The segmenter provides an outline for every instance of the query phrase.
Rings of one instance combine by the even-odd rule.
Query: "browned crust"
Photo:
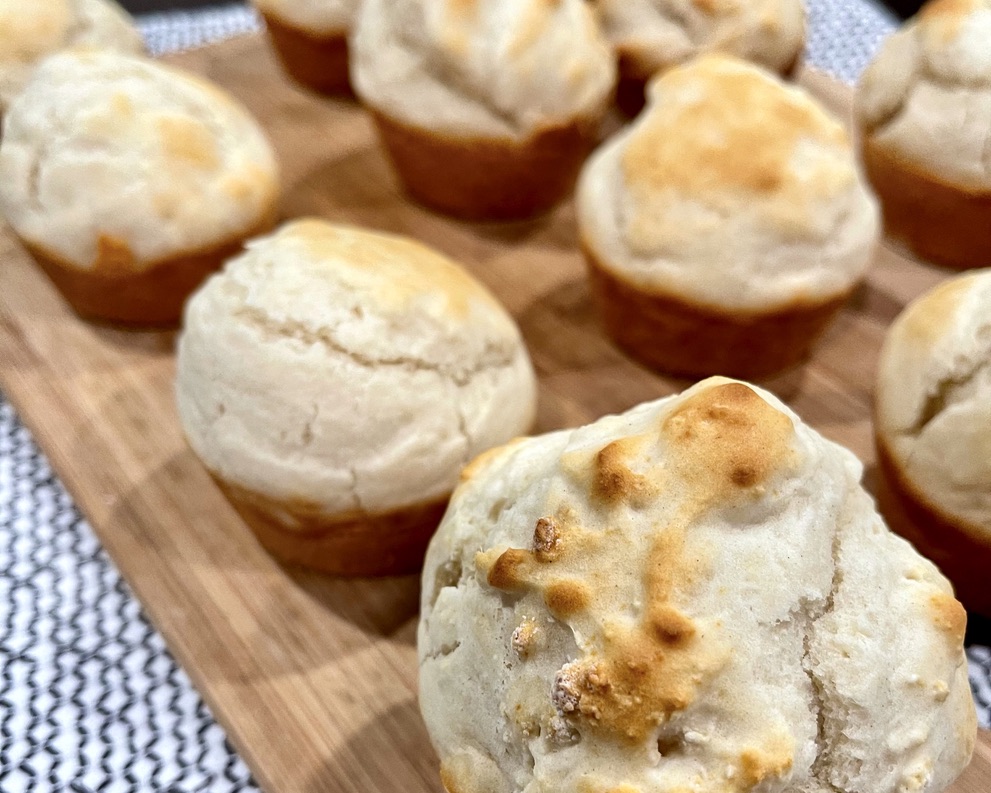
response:
[[[347,33],[343,31],[323,36],[319,36],[287,24],[270,14],[263,14],[270,40],[284,70],[297,82],[308,88],[324,94],[353,96],[349,75]]]
[[[380,137],[405,188],[414,199],[428,207],[459,218],[474,220],[506,220],[527,218],[547,212],[572,191],[583,161],[597,142],[598,118],[579,119],[564,125],[546,128],[523,140],[484,138],[456,138],[413,127],[373,110]]]
[[[631,118],[637,116],[643,109],[646,103],[646,86],[655,73],[644,69],[643,65],[634,57],[627,53],[620,52],[618,56],[618,65],[619,79],[617,85],[615,98],[616,104],[622,113]],[[790,80],[795,77],[801,62],[801,50],[798,50],[788,64],[778,72],[783,77]]]
[[[866,174],[881,203],[886,235],[905,245],[912,254],[931,263],[958,270],[986,266],[991,260],[991,192],[974,192],[954,185],[901,157],[889,147],[879,144],[868,131],[861,136],[862,156]]]
[[[333,574],[351,576],[375,576],[411,573],[421,570],[427,546],[447,507],[448,497],[409,506],[379,514],[355,513],[336,516],[327,515],[314,505],[299,501],[278,501],[229,483],[214,474],[214,479],[265,549],[282,562]],[[274,516],[287,514],[298,522],[298,528],[288,528]]]
[[[875,433],[879,470],[877,494],[880,509],[890,528],[908,540],[924,555],[934,562],[953,583],[957,598],[970,610],[991,617],[991,588],[988,584],[991,567],[991,533],[943,512],[913,485],[905,475],[879,432]]]
[[[199,250],[164,259],[142,270],[135,270],[133,254],[123,242],[101,236],[97,262],[92,268],[83,269],[23,239],[22,243],[73,309],[83,318],[120,325],[140,327],[172,327],[179,322],[186,298],[197,288],[208,275],[221,267],[226,260],[240,252],[245,241],[272,228],[275,222],[275,211],[245,233]]]
[[[797,301],[765,313],[728,312],[657,292],[649,292],[623,281],[604,268],[587,246],[582,246],[589,268],[592,291],[605,329],[615,342],[641,363],[668,374],[701,377],[717,374],[745,379],[766,377],[800,363],[807,358],[811,347],[847,300],[850,292],[821,302]]]

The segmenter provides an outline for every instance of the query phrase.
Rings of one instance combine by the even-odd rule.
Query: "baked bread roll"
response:
[[[358,0],[251,0],[264,18],[270,40],[286,72],[299,83],[318,92],[333,94],[350,92],[347,38],[359,4]]]
[[[6,113],[0,152],[0,206],[10,226],[74,308],[83,316],[126,324],[161,325],[177,322],[186,296],[247,238],[272,226],[277,212],[278,172],[272,148],[255,120],[226,93],[199,78],[150,60],[111,52],[79,50],[56,54],[42,63]]]
[[[632,125],[606,142],[586,163],[576,195],[579,232],[590,270],[592,287],[608,334],[635,358],[661,371],[681,375],[723,374],[759,378],[800,362],[852,292],[872,258],[879,227],[876,203],[862,182],[846,132],[808,94],[747,63],[724,56],[706,56],[660,75],[650,86],[650,105]]]
[[[524,440],[489,453],[470,466],[429,549],[424,570],[419,631],[420,703],[448,791],[581,791],[821,793],[826,790],[938,793],[967,765],[975,742],[976,722],[962,643],[967,615],[936,568],[886,528],[859,482],[862,467],[850,452],[820,437],[772,395],[745,384],[714,377],[675,397],[652,402],[583,427]]]
[[[926,5],[918,15],[887,40],[861,78],[855,97],[855,116],[861,132],[862,157],[868,177],[881,202],[887,235],[905,245],[913,254],[932,263],[953,268],[986,267],[991,261],[991,177],[987,142],[991,116],[991,0],[937,0]]]
[[[798,62],[805,42],[805,13],[802,0],[751,0],[747,2],[729,2],[725,0],[596,0],[604,31],[617,50],[620,76],[618,97],[621,109],[634,116],[644,105],[646,84],[652,76],[700,55],[711,53],[722,53],[747,60],[783,75],[792,74]]]
[[[616,77],[613,55],[584,0],[471,0],[368,0],[362,4],[352,42],[352,79],[358,96],[372,112],[382,140],[402,183],[414,199],[441,212],[472,219],[505,219],[525,217],[544,212],[570,192],[581,163],[596,141],[599,124],[611,100]]]
[[[310,220],[290,222],[272,235],[252,242],[189,301],[178,346],[177,397],[180,418],[190,445],[270,552],[282,560],[336,573],[373,574],[406,572],[420,568],[426,543],[438,523],[462,466],[477,454],[529,430],[535,415],[536,384],[530,361],[514,321],[488,291],[453,262],[412,240]]]
[[[991,270],[982,270],[947,281],[910,304],[890,327],[882,350],[878,370],[875,426],[880,465],[886,485],[880,502],[891,527],[903,534],[950,577],[963,603],[974,610],[991,617],[991,408]]]
[[[143,52],[144,46],[141,36],[128,14],[113,0],[0,0],[0,116],[27,80],[31,71],[40,60],[60,50],[78,46],[85,46],[136,54]]]

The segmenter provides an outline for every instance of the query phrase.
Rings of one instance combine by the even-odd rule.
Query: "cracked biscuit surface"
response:
[[[880,356],[876,395],[876,422],[879,439],[909,484],[943,515],[967,525],[991,547],[991,270],[982,270],[946,281],[908,306],[890,327]]]
[[[850,452],[820,437],[772,395],[738,381],[712,377],[684,392],[578,428],[527,439],[488,453],[468,468],[426,556],[418,640],[421,710],[441,760],[441,776],[449,793],[559,791],[645,793],[881,793],[942,790],[964,768],[973,748],[976,726],[962,645],[965,614],[938,570],[886,528],[859,482],[862,467]]]
[[[61,53],[44,60],[5,114],[0,153],[0,209],[19,238],[58,263],[76,270],[113,273],[149,271],[158,263],[227,243],[267,223],[276,210],[279,172],[272,147],[255,119],[227,93],[199,77],[148,59],[104,51],[78,49]]]
[[[461,467],[479,453],[528,430],[534,418],[536,392],[533,371],[517,327],[493,296],[458,265],[413,240],[305,219],[287,224],[273,235],[253,241],[189,301],[178,346],[177,399],[183,426],[193,450],[220,479],[273,501],[303,501],[322,515],[378,514],[445,497],[455,485]]]
[[[0,0],[0,111],[4,110],[26,82],[34,66],[44,58],[58,51],[73,47],[93,47],[135,54],[145,51],[141,35],[127,13],[114,0]]]

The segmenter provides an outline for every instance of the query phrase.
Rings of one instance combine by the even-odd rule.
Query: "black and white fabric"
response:
[[[872,0],[806,0],[807,16],[807,38],[805,58],[808,63],[849,83],[853,83],[873,57],[882,41],[897,28],[898,22],[895,16],[885,8]]]
[[[179,668],[29,434],[0,394],[0,792],[5,793],[253,793],[259,789],[183,671]],[[896,21],[869,0],[809,0],[809,62],[848,81],[854,80]],[[203,11],[152,15],[139,20],[151,51],[156,54],[185,49],[258,29],[257,15],[240,4]],[[975,646],[968,651],[972,685],[983,725],[991,727],[991,649]]]
[[[991,729],[991,648],[984,646],[970,646],[967,651],[971,685],[977,706],[979,725],[986,729]]]
[[[182,669],[178,666],[86,522],[11,407],[0,396],[0,790],[4,793],[117,793],[246,793],[259,790]]]
[[[149,14],[139,18],[138,23],[150,53],[155,56],[195,48],[210,43],[261,30],[261,18],[254,9],[241,2],[192,11],[183,11]]]

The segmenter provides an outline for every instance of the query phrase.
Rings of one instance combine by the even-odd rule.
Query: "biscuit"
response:
[[[936,568],[886,528],[859,481],[863,467],[851,453],[818,435],[772,395],[740,382],[713,377],[674,397],[640,405],[622,415],[504,446],[471,464],[428,551],[423,577],[418,642],[421,711],[440,758],[442,780],[450,793],[533,790],[674,792],[679,791],[941,791],[965,768],[975,744],[976,720],[962,644],[967,615]]]
[[[418,570],[427,540],[435,528],[463,465],[475,455],[528,430],[534,418],[537,383],[516,324],[486,289],[450,260],[412,240],[310,220],[290,222],[271,236],[253,241],[189,301],[178,346],[177,399],[180,417],[191,447],[228,494],[263,544],[280,559],[336,573],[371,574]]]
[[[112,0],[3,0],[0,4],[0,114],[26,82],[35,65],[49,55],[73,47],[90,47],[140,55],[145,50],[141,36],[127,12]]]
[[[473,0],[469,4],[455,0],[369,0],[363,4],[352,37],[352,78],[357,96],[371,109],[386,149],[405,188],[420,203],[448,214],[471,219],[507,219],[527,217],[547,211],[571,190],[580,165],[597,138],[599,124],[611,100],[617,74],[613,57],[586,1],[570,0],[548,3],[543,0]]]
[[[991,0],[935,0],[885,42],[857,85],[854,116],[860,129],[862,155],[866,173],[881,202],[886,234],[924,261],[956,269],[986,266],[991,260],[991,173],[987,131],[991,125]]]
[[[910,304],[889,328],[880,356],[875,397],[875,430],[883,479],[882,508],[892,528],[906,536],[952,580],[959,596],[967,607],[991,617],[991,593],[988,586],[988,572],[991,567],[991,270],[980,270],[946,281]]]
[[[634,123],[601,146],[587,162],[579,183],[576,202],[581,242],[588,260],[593,290],[608,334],[642,363],[672,374],[762,377],[800,362],[861,279],[873,255],[879,227],[877,205],[861,178],[845,129],[803,91],[746,62],[712,54],[662,74],[651,85],[651,103]]]
[[[255,119],[226,93],[195,76],[146,59],[105,51],[78,50],[56,54],[42,63],[7,111],[0,149],[0,205],[9,225],[80,314],[109,321],[136,324],[167,324],[177,322],[185,297],[247,238],[272,226],[277,211],[278,169],[271,146]]]

